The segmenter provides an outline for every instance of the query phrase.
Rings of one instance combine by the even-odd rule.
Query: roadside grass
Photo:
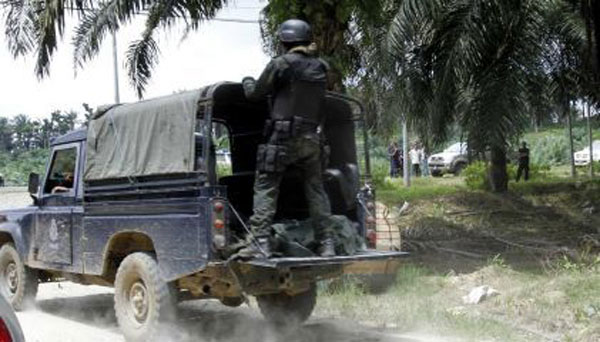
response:
[[[349,283],[331,293],[320,293],[316,314],[320,316],[331,317],[343,317],[367,325],[379,328],[384,327],[406,332],[413,331],[422,331],[447,336],[465,341],[480,341],[485,340],[496,341],[527,341],[513,331],[510,325],[481,315],[470,315],[466,307],[461,305],[461,292],[456,281],[457,276],[439,274],[421,266],[408,264],[398,272],[397,283],[387,293],[377,296],[363,293],[357,285]]]
[[[437,178],[429,177],[411,178],[411,187],[405,187],[402,178],[385,178],[382,184],[377,184],[377,199],[383,202],[387,203],[407,201],[411,201],[417,199],[423,199],[454,194],[461,191],[467,191],[463,178],[459,177],[450,176]]]
[[[425,331],[469,341],[600,341],[600,190],[600,180],[579,177],[575,180],[550,174],[546,178],[511,184],[507,195],[468,190],[459,177],[413,179],[413,187],[406,189],[398,179],[377,192],[378,200],[397,208],[406,200],[411,205],[396,220],[403,237],[403,249],[411,252],[410,262],[400,269],[396,284],[387,293],[377,296],[363,293],[357,285],[349,284],[331,293],[320,293],[317,315],[349,318],[365,324],[407,331]],[[479,285],[490,285],[501,294],[476,305],[464,305],[461,298]]]
[[[600,275],[597,268],[580,265],[579,269],[559,269],[555,272],[534,273],[513,270],[510,266],[503,265],[496,259],[474,272],[466,274],[441,274],[419,265],[409,264],[400,269],[396,284],[385,294],[376,296],[364,293],[356,284],[348,283],[331,293],[321,292],[315,313],[320,316],[350,319],[369,326],[392,329],[405,332],[424,331],[464,341],[571,341],[591,342],[600,340]],[[497,290],[501,293],[476,305],[464,305],[461,300],[472,288],[486,284]]]

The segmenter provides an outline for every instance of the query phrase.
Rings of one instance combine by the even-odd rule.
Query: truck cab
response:
[[[253,185],[256,163],[256,151],[263,138],[263,125],[268,116],[268,103],[247,101],[239,83],[221,83],[196,90],[130,104],[113,105],[99,109],[92,117],[86,130],[75,131],[53,140],[46,173],[42,176],[31,174],[29,188],[34,203],[25,209],[0,211],[0,289],[16,309],[21,309],[34,298],[40,282],[68,280],[84,284],[95,284],[115,287],[115,314],[127,341],[146,341],[155,337],[160,323],[179,300],[214,298],[229,306],[241,305],[247,296],[256,296],[262,313],[270,321],[276,323],[301,323],[309,317],[316,302],[316,281],[340,276],[355,263],[396,263],[406,253],[360,250],[353,254],[327,258],[309,254],[303,256],[287,255],[268,259],[238,260],[232,257],[234,248],[248,233],[246,223],[252,212]],[[359,144],[368,149],[368,142],[357,143],[357,137],[367,138],[365,132],[357,128],[363,116],[359,102],[334,93],[327,96],[327,119],[321,130],[332,152],[323,174],[334,214],[350,222],[356,236],[365,237],[373,222],[373,191],[368,182],[369,157],[359,161]],[[301,221],[309,217],[299,175],[291,170],[282,183],[276,222]],[[217,151],[227,149],[231,163],[217,161]]]

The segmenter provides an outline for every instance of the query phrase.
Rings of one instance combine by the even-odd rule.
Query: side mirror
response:
[[[31,196],[35,196],[37,197],[39,187],[40,179],[39,174],[35,173],[31,173],[29,174],[28,187],[28,192],[29,192]]]

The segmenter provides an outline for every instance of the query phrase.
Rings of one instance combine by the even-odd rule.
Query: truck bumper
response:
[[[284,292],[291,295],[303,292],[309,289],[312,283],[322,280],[340,277],[344,274],[353,274],[364,273],[365,269],[385,270],[389,271],[391,267],[397,269],[402,259],[409,255],[404,252],[387,252],[370,250],[359,254],[351,256],[323,257],[303,257],[259,259],[247,261],[220,262],[212,263],[204,270],[179,281],[179,287],[189,290],[196,297],[214,297],[218,298],[242,296],[242,294],[259,295]]]

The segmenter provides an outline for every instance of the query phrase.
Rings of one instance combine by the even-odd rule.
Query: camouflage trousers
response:
[[[322,178],[319,138],[310,134],[289,139],[283,145],[287,146],[286,170],[293,166],[299,168],[302,172],[304,193],[308,202],[309,213],[315,227],[315,231],[318,237],[331,233],[331,225],[327,223],[331,215],[331,209],[329,199],[324,189]],[[285,172],[264,172],[258,171],[255,179],[254,190],[254,196],[253,215],[250,219],[251,230],[255,236],[271,235],[270,227],[277,210],[277,203],[280,190],[280,185]]]

